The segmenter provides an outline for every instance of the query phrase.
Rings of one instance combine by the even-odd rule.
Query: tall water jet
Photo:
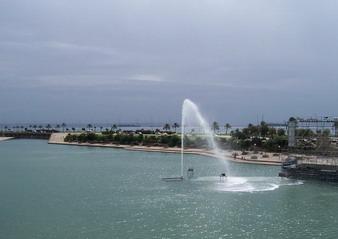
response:
[[[183,177],[184,169],[184,143],[185,129],[188,125],[201,127],[203,131],[202,131],[207,140],[208,144],[208,145],[212,150],[213,153],[217,158],[222,159],[224,158],[222,153],[217,145],[214,138],[214,134],[211,130],[211,127],[202,115],[198,107],[195,103],[188,99],[185,99],[182,106],[181,132],[181,177]],[[225,167],[225,170],[227,170],[227,167]]]
[[[211,130],[211,127],[202,115],[197,105],[190,100],[189,99],[185,99],[182,106],[181,127],[181,168],[179,177],[173,177],[163,178],[163,180],[168,181],[176,181],[183,180],[184,176],[184,145],[185,129],[187,125],[202,128],[203,135],[207,140],[209,148],[211,148],[214,155],[219,159],[223,159],[223,156],[216,143],[214,138],[214,134]],[[227,170],[227,167],[224,168]]]

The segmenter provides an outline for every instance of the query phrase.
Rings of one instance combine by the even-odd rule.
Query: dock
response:
[[[333,182],[338,182],[338,158],[317,158],[314,157],[310,158],[299,158],[301,159],[290,158],[282,164],[281,171],[279,174],[280,177],[284,177],[296,179],[307,179],[324,181]]]

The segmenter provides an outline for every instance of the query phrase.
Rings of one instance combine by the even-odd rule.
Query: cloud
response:
[[[94,87],[98,88],[114,86],[131,86],[154,83],[165,82],[165,80],[158,75],[150,74],[139,74],[133,75],[129,77],[112,75],[106,74],[60,74],[56,75],[43,75],[36,77],[27,79],[32,82],[32,87],[46,87],[50,86],[54,87]]]
[[[338,113],[334,105],[338,100],[337,90],[338,30],[337,1],[330,0],[320,4],[314,1],[300,0],[287,0],[279,1],[255,0],[248,2],[229,0],[203,0],[167,1],[145,0],[132,1],[118,0],[104,0],[99,2],[74,0],[47,1],[43,0],[29,1],[12,0],[0,2],[0,89],[0,113],[10,120],[20,119],[20,114],[26,110],[28,115],[37,120],[48,115],[33,104],[29,107],[7,99],[16,99],[24,102],[31,98],[48,100],[54,97],[66,101],[77,101],[78,97],[88,98],[83,92],[92,95],[87,103],[101,113],[96,116],[108,115],[106,109],[98,106],[105,102],[115,102],[115,110],[119,111],[116,117],[121,117],[121,121],[133,118],[158,117],[166,121],[166,117],[176,117],[183,98],[190,97],[208,105],[211,112],[220,118],[232,118],[246,122],[264,110],[276,118],[288,118],[290,110],[298,111],[308,104],[310,113],[322,111],[325,106],[334,114]],[[82,107],[82,102],[78,100],[74,119],[88,116],[88,107]],[[51,108],[64,107],[56,100],[50,102]],[[299,101],[299,96],[309,95],[306,104]],[[31,107],[35,107],[38,114],[29,115]],[[57,117],[68,117],[66,112],[60,112]],[[19,109],[15,111],[5,111],[3,107]],[[153,116],[154,106],[158,106],[158,112]],[[141,97],[146,103],[140,104]],[[42,94],[50,94],[47,98]]]
[[[40,42],[39,45],[39,46],[43,46],[59,50],[67,50],[80,51],[84,51],[96,53],[111,55],[116,55],[116,50],[112,48],[101,47],[97,46],[91,46],[78,44],[66,42],[54,41],[48,41],[44,42]]]
[[[117,51],[113,48],[103,47],[88,45],[77,44],[68,42],[56,41],[26,41],[28,42],[22,41],[10,41],[6,40],[4,41],[0,41],[0,46],[6,47],[25,48],[31,49],[46,48],[62,51],[71,51],[86,52],[103,54],[110,55],[116,55]]]
[[[133,75],[127,78],[128,80],[135,81],[139,81],[143,82],[141,81],[148,82],[163,82],[165,81],[161,76],[152,74],[135,74],[137,75]]]

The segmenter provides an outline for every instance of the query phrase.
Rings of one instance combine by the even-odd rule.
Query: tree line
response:
[[[258,150],[275,151],[279,151],[286,150],[288,145],[288,139],[284,128],[278,128],[270,127],[263,121],[258,125],[249,124],[246,128],[241,129],[236,129],[235,131],[231,131],[231,137],[230,141],[231,147],[235,149],[246,150]]]
[[[91,132],[85,132],[87,133],[75,134],[69,134],[64,138],[65,142],[91,143],[98,143],[109,144],[107,143],[122,145],[132,145],[153,146],[176,147],[180,147],[181,141],[180,137],[176,134],[167,134],[163,135],[149,134],[145,134],[137,132],[109,132],[100,134]]]

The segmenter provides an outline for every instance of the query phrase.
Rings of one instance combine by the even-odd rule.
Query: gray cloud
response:
[[[270,1],[266,0],[240,1],[235,0],[165,1],[140,0],[136,1],[104,0],[97,2],[75,0],[71,1],[61,0],[57,1],[35,0],[31,1],[5,0],[0,3],[0,122],[41,121],[135,121],[147,122],[178,120],[183,98],[191,98],[199,103],[211,120],[228,121],[241,124],[256,120],[257,116],[264,114],[268,121],[283,121],[292,114],[309,116],[314,115],[337,115],[336,104],[337,75],[338,2],[330,0],[324,2],[303,0],[295,1],[288,0]]]

